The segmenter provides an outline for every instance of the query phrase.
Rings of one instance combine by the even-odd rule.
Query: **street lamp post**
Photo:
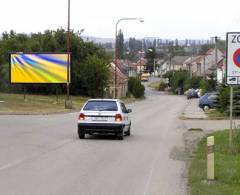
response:
[[[114,98],[117,98],[117,65],[118,67],[117,62],[117,41],[118,25],[119,23],[124,20],[137,20],[141,22],[143,22],[145,21],[141,18],[122,18],[118,20],[115,27],[115,51],[114,55],[115,63],[114,78]]]

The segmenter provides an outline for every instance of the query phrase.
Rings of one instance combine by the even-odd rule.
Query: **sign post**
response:
[[[232,148],[232,143],[233,133],[232,122],[232,118],[233,104],[233,88],[231,85],[230,90],[230,124],[229,139],[229,146],[231,150]]]
[[[229,144],[231,150],[232,148],[233,131],[232,126],[232,121],[233,101],[233,87],[235,86],[239,86],[240,84],[240,32],[228,32],[226,36],[227,43],[226,54],[226,85],[230,86],[230,123],[229,140]]]

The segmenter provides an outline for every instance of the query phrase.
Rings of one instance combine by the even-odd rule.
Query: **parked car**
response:
[[[175,89],[175,93],[178,95],[183,95],[183,88],[182,87],[178,87]]]
[[[115,134],[122,141],[124,134],[128,136],[132,133],[130,132],[131,126],[131,121],[128,113],[132,112],[132,109],[127,109],[123,102],[117,99],[89,99],[84,105],[81,110],[79,114],[78,123],[78,134],[80,139],[84,139],[86,133],[91,135],[96,133],[99,134]]]
[[[217,104],[218,93],[214,92],[210,93],[205,93],[199,100],[199,107],[201,108],[205,111],[209,109],[214,108],[218,105]]]
[[[190,89],[186,92],[187,98],[187,99],[198,98],[199,98],[198,92],[199,91],[194,89]]]

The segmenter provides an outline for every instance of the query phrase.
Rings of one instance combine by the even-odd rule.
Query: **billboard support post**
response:
[[[56,84],[56,104],[60,103],[59,102],[58,91],[58,86]]]
[[[24,101],[26,101],[26,86],[24,84],[23,88],[24,92]]]

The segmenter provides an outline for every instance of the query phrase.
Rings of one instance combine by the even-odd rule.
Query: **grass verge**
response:
[[[149,87],[155,89],[155,90],[159,90],[160,81],[155,81],[157,82],[153,82],[148,85]]]
[[[206,112],[208,119],[213,120],[221,120],[228,119],[229,117],[227,113],[222,113],[215,109],[212,109]]]
[[[188,182],[190,189],[191,195],[240,195],[240,157],[239,148],[240,144],[239,135],[239,131],[237,134],[238,136],[235,136],[235,148],[236,149],[234,154],[230,154],[228,147],[229,143],[228,142],[228,131],[221,131],[213,134],[215,137],[215,172],[216,182],[209,184],[206,181],[206,165],[206,137],[199,142],[198,149],[196,153],[191,161],[189,169],[189,173]]]
[[[14,94],[0,93],[0,114],[45,114],[62,113],[75,111],[79,111],[80,109],[88,98],[89,97],[77,96],[71,96],[71,98],[73,105],[73,109],[65,109],[65,100],[66,96],[62,95],[57,96],[55,95],[31,95],[27,94],[26,96],[26,100],[24,100],[24,95],[22,94]],[[132,97],[128,98],[122,98],[122,100],[126,103],[131,103],[139,100],[143,100],[145,98],[139,98],[139,99]]]
[[[88,98],[87,97],[77,96],[71,96],[71,99],[73,103],[73,109],[69,110],[70,109],[65,109],[65,100],[66,96],[60,95],[58,97],[55,95],[26,95],[26,100],[24,100],[24,98],[23,94],[12,94],[0,93],[0,114],[44,114],[59,113],[72,111],[79,110],[83,104]]]

